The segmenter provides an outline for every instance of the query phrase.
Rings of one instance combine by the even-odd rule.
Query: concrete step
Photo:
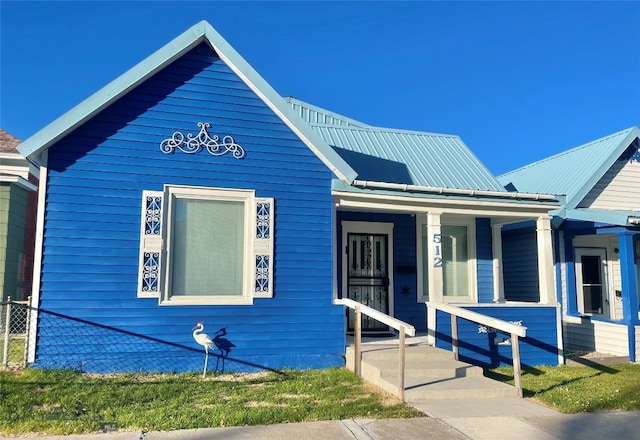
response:
[[[517,397],[517,392],[516,387],[484,377],[464,377],[446,381],[429,383],[425,386],[409,385],[409,389],[405,388],[405,393],[407,400],[414,401],[420,401],[424,399],[491,399],[500,398]]]
[[[484,377],[482,368],[454,360],[452,352],[426,345],[406,346],[405,359],[405,400],[412,403],[429,400],[480,399],[512,398],[518,395],[515,387]],[[392,394],[397,394],[399,385],[399,355],[398,344],[363,344],[362,349],[361,375],[363,379]],[[354,363],[354,353],[353,346],[348,346],[346,354],[347,367],[353,371]]]
[[[405,351],[405,361],[408,362],[415,360],[426,361],[426,360],[439,361],[454,360],[453,353],[442,349],[427,345],[407,345]],[[363,361],[378,360],[398,359],[399,353],[398,345],[380,344],[374,344],[370,345],[365,345],[361,346],[361,355]],[[354,346],[348,346],[346,352],[347,367],[352,369],[354,352]]]
[[[406,362],[405,367],[405,377],[432,378],[476,377],[483,377],[483,368],[454,360],[411,360]],[[382,360],[378,359],[372,360],[367,359],[365,363],[368,369],[372,371],[378,371],[380,376],[398,376],[399,368],[397,359],[387,360]]]

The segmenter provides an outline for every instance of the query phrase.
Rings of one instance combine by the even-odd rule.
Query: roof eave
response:
[[[301,139],[338,178],[350,182],[357,178],[357,173],[336,153],[288,106],[284,100],[226,41],[208,22],[202,20],[107,85],[83,101],[23,142],[17,149],[22,155],[36,161],[41,153],[127,93],[203,41],[207,41],[216,52],[229,66],[237,74],[262,98],[265,102]]]
[[[596,172],[592,174],[576,192],[571,196],[567,198],[566,207],[569,209],[573,209],[577,207],[579,203],[583,200],[611,167],[620,156],[631,144],[636,138],[640,137],[640,129],[637,127],[632,127],[627,135],[621,139],[615,149],[613,149],[607,158],[601,163]]]
[[[17,147],[18,151],[26,157],[36,156],[43,151],[70,133],[154,74],[174,61],[202,41],[205,37],[203,22],[200,22],[142,61],[55,120],[33,135]]]

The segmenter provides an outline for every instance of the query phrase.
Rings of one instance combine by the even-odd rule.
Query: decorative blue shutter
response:
[[[273,250],[274,220],[274,198],[255,198],[255,234],[253,242],[253,261],[255,262],[254,279],[254,287],[253,298],[269,298],[273,297],[273,258],[274,254]]]
[[[164,193],[161,191],[143,191],[142,196],[142,205],[140,239],[138,288],[137,295],[140,298],[159,298],[161,287],[161,270],[163,239],[163,225]]]

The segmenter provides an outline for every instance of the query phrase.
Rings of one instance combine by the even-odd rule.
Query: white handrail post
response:
[[[357,376],[361,376],[361,308],[358,306],[355,307],[354,340],[354,371]]]
[[[399,331],[399,393],[399,397],[404,403],[405,374],[405,366],[406,362],[405,357],[405,335],[406,327],[401,325]]]
[[[454,355],[454,358],[457,362],[459,359],[459,354],[458,337],[457,316],[453,313],[450,315],[451,321],[452,346],[452,350]]]
[[[519,397],[523,398],[523,391],[521,381],[521,367],[519,349],[519,338],[517,334],[512,333],[511,336],[512,354],[512,358],[514,370],[514,378],[515,386],[517,390]]]
[[[7,299],[7,303],[6,313],[4,338],[3,355],[3,361],[2,366],[5,371],[8,366],[9,339],[11,322],[11,307],[12,301],[10,295]]]

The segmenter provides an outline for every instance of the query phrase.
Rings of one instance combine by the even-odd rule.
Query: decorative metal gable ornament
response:
[[[221,156],[230,153],[235,159],[241,159],[245,157],[246,152],[240,145],[236,143],[233,137],[229,135],[225,135],[221,140],[219,136],[215,135],[212,137],[206,130],[212,126],[208,123],[198,122],[197,124],[200,128],[200,132],[196,135],[189,133],[185,136],[182,132],[174,132],[171,138],[163,140],[160,144],[160,150],[166,154],[173,154],[176,148],[187,154],[192,154],[197,153],[204,148],[213,156]]]

